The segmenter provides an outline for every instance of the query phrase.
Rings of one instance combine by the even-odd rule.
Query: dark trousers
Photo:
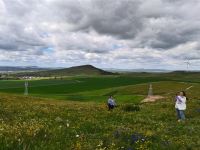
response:
[[[108,104],[108,108],[109,110],[114,109],[114,105]]]

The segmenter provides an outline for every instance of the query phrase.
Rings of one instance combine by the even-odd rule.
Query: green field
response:
[[[29,82],[29,94],[30,96],[47,98],[63,100],[80,101],[86,101],[101,102],[105,101],[109,95],[114,95],[118,102],[135,102],[137,103],[141,100],[147,95],[149,83],[152,83],[154,87],[154,93],[161,95],[174,92],[185,89],[193,84],[197,85],[192,89],[198,89],[200,79],[194,78],[193,74],[186,76],[175,75],[155,74],[136,74],[134,75],[108,76],[72,77],[68,77],[61,79],[63,80],[57,79],[58,80],[53,79],[31,80]],[[24,91],[24,80],[0,80],[0,92],[3,93],[16,94],[23,95]]]
[[[200,132],[200,91],[200,78],[195,74],[175,74],[171,75],[161,74],[132,74],[128,75],[77,77],[67,77],[62,80],[45,79],[29,81],[29,96],[23,96],[24,90],[24,80],[4,80],[0,81],[0,107],[0,149],[5,150],[15,149],[19,150],[24,149],[41,149],[52,150],[56,149],[67,150],[110,150],[161,149],[183,150],[190,149],[198,150],[200,146],[200,142],[199,138]],[[177,91],[184,90],[192,86],[187,92],[188,96],[188,107],[186,113],[187,119],[185,123],[177,123],[174,107],[174,96]],[[147,95],[149,82],[153,84],[154,94],[164,96],[164,99],[153,103],[140,103]],[[109,95],[114,95],[117,101],[118,107],[112,111],[108,111],[105,104]]]
[[[49,98],[66,100],[81,101],[90,101],[101,102],[106,100],[109,95],[115,95],[118,100],[120,101],[124,99],[125,101],[129,100],[133,100],[136,99],[136,102],[140,97],[143,98],[140,93],[138,97],[138,95],[132,95],[132,93],[123,94],[119,93],[116,93],[116,88],[123,87],[125,87],[129,85],[135,85],[144,83],[155,82],[159,81],[164,80],[164,79],[152,77],[142,77],[122,76],[98,76],[94,77],[73,77],[65,78],[62,80],[55,80],[51,79],[41,80],[35,80],[29,81],[29,94],[32,96],[36,96]],[[0,81],[0,92],[7,93],[21,94],[21,96],[24,92],[24,81],[22,80],[16,80],[14,81]],[[148,92],[146,91],[145,95]]]

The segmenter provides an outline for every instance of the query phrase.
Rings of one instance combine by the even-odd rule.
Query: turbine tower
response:
[[[152,83],[150,83],[149,86],[148,97],[154,96],[153,95],[153,90]]]
[[[187,71],[189,71],[189,68],[191,64],[189,59],[188,58],[185,62],[187,67]]]
[[[28,93],[28,81],[25,81],[24,87],[25,85],[24,95],[26,95],[27,97]]]

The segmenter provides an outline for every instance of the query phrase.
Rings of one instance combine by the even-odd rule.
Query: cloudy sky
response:
[[[200,69],[200,0],[0,0],[0,66],[6,65],[9,66],[31,66],[29,65],[48,67],[66,67],[85,64],[91,64],[103,68],[118,68],[125,69],[144,68],[148,69],[152,68],[169,69],[186,69],[186,65],[185,61],[189,58],[191,65],[191,69]]]

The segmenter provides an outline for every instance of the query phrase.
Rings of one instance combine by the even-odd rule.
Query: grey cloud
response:
[[[93,1],[88,1],[84,3],[72,3],[75,5],[69,5],[65,6],[68,8],[62,13],[65,13],[67,21],[73,24],[74,24],[74,30],[77,31],[82,31],[87,32],[92,29],[98,32],[99,33],[104,34],[111,35],[122,38],[133,38],[142,27],[142,21],[140,17],[140,14],[137,13],[139,2],[137,1],[124,0],[124,1],[102,0],[97,0]]]
[[[19,27],[15,26],[14,27],[10,26],[11,30],[16,30],[11,32],[15,33],[17,37],[22,38],[25,36],[25,40],[23,40],[23,44],[27,37],[30,41],[26,43],[31,45],[29,46],[41,45],[40,40],[35,39],[35,37],[22,32],[19,34],[18,32],[23,29],[26,25],[31,24],[36,32],[43,32],[45,29],[40,30],[39,23],[46,22],[50,24],[58,22],[71,24],[73,26],[70,31],[73,32],[85,32],[89,35],[91,30],[94,30],[100,34],[107,35],[122,39],[124,40],[137,41],[138,45],[134,45],[134,47],[146,47],[146,46],[157,49],[168,49],[189,41],[199,39],[199,30],[200,23],[195,21],[196,26],[188,23],[186,28],[184,23],[187,22],[187,18],[185,18],[183,13],[184,7],[191,7],[191,3],[194,3],[194,0],[189,3],[186,0],[174,2],[170,0],[155,0],[144,2],[137,0],[125,0],[123,1],[119,0],[115,1],[111,0],[88,0],[82,1],[78,0],[74,1],[70,0],[64,1],[60,0],[54,1],[38,1],[29,0],[29,4],[24,0],[15,2],[11,1],[4,1],[8,12],[15,21],[18,19],[22,19],[20,23]],[[159,22],[152,25],[147,22],[153,18],[159,20],[164,18],[166,22]],[[70,43],[65,49],[81,49],[81,46]],[[149,28],[155,28],[160,31],[153,34],[143,33]],[[175,20],[170,23],[166,23],[170,19]],[[67,30],[62,34],[67,34]],[[98,52],[100,50],[93,50]],[[179,5],[181,1],[182,5]],[[178,10],[180,7],[180,13]],[[31,41],[30,38],[34,39]]]
[[[191,3],[195,5],[194,1],[189,2],[185,1],[181,1],[173,2],[170,0],[154,0],[146,2],[147,1],[142,2],[138,0],[134,1],[127,0],[123,1],[103,0],[96,0],[85,4],[83,3],[73,3],[73,5],[67,6],[68,10],[64,11],[67,17],[67,21],[74,24],[74,31],[80,31],[87,32],[92,29],[96,31],[101,34],[111,35],[117,38],[132,40],[138,39],[138,36],[150,26],[148,23],[146,24],[145,20],[149,20],[153,18],[158,19],[165,19],[166,23],[158,22],[155,27],[161,30],[152,36],[151,36],[146,33],[146,37],[148,37],[148,39],[141,37],[141,42],[139,42],[141,47],[145,47],[147,46],[158,49],[168,49],[176,46],[183,43],[199,38],[200,23],[191,17],[189,21],[188,19],[183,12],[188,10],[193,9]],[[168,20],[175,20],[170,23],[167,23]],[[190,21],[194,23],[184,23]],[[193,24],[197,24],[194,28]]]
[[[156,53],[159,51],[163,52],[163,59],[165,52],[171,50],[182,55],[167,54],[167,56],[173,59],[183,59],[187,56],[195,60],[199,59],[200,54],[198,48],[187,50],[187,48],[177,49],[175,48],[190,42],[195,42],[199,43],[200,39],[200,16],[197,15],[200,9],[200,2],[197,0],[179,0],[175,1],[171,0],[151,0],[147,1],[137,0],[54,0],[0,0],[0,29],[0,49],[9,52],[13,55],[13,51],[19,51],[23,53],[26,58],[36,55],[41,56],[41,58],[50,59],[50,54],[41,52],[43,48],[54,47],[55,54],[61,51],[73,51],[84,52],[88,59],[96,54],[102,56],[102,58],[95,58],[101,63],[106,60],[104,58],[113,57],[109,54],[116,54],[116,49],[120,48],[120,52],[123,54],[125,49],[133,50],[138,48],[145,49],[150,49],[152,54]],[[138,53],[136,58],[130,52],[121,56],[115,57],[113,61],[117,61],[117,59],[129,60],[133,59],[138,62],[149,61],[149,65],[155,62],[162,62],[162,57],[144,56],[145,52]],[[87,59],[84,57],[77,57],[75,53],[70,53],[70,60],[82,60]]]

